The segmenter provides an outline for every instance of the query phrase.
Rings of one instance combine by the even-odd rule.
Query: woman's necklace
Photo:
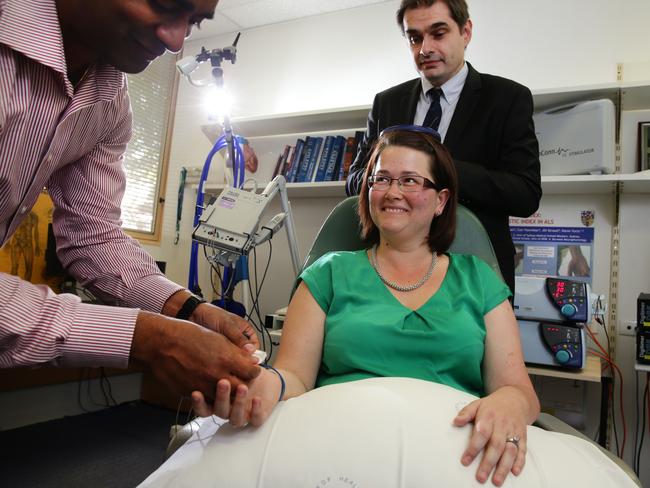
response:
[[[424,276],[416,283],[403,286],[386,279],[380,272],[377,257],[377,246],[375,245],[371,250],[371,265],[383,283],[391,288],[401,292],[409,292],[419,288],[430,278],[437,262],[437,255],[434,251],[432,258],[431,264]]]

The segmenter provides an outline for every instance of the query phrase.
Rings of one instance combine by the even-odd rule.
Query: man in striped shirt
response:
[[[131,112],[124,73],[137,73],[165,51],[179,51],[193,26],[212,16],[218,0],[0,0],[0,244],[5,244],[28,213],[45,186],[54,202],[53,226],[59,259],[73,276],[97,296],[122,308],[87,304],[72,295],[55,295],[48,287],[32,285],[12,275],[0,274],[0,368],[35,365],[127,367],[130,358],[146,363],[172,390],[186,394],[197,390],[212,398],[219,378],[229,378],[237,384],[251,380],[260,372],[250,352],[259,346],[254,330],[247,321],[193,297],[189,291],[163,277],[151,257],[120,229],[120,205],[126,181],[121,162],[131,133]]]

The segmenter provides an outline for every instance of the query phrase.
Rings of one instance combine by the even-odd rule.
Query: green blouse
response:
[[[441,383],[481,397],[484,393],[481,367],[484,355],[485,325],[483,316],[510,296],[510,290],[485,262],[474,256],[449,253],[449,266],[439,290],[419,309],[412,310],[402,305],[390,292],[375,273],[364,251],[327,253],[300,275],[326,316],[322,360],[316,387],[374,377],[410,377]]]

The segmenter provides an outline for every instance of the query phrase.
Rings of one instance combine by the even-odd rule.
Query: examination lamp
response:
[[[237,44],[241,34],[238,33],[232,45],[227,47],[208,50],[202,47],[199,54],[185,57],[176,63],[178,70],[193,86],[202,87],[214,86],[218,90],[223,90],[224,84],[223,70],[220,64],[225,60],[234,64],[236,60]],[[243,186],[245,175],[243,152],[236,138],[233,133],[228,114],[226,112],[223,116],[223,134],[217,140],[207,157],[202,170],[197,196],[194,219],[194,227],[198,225],[203,208],[204,196],[204,188],[213,156],[223,149],[227,149],[228,156],[233,166],[233,178],[235,188]],[[198,284],[198,242],[194,239],[191,246],[190,267],[188,281],[188,286],[191,291],[200,294],[200,288]],[[210,79],[197,79],[193,75],[201,63],[209,61],[212,66]]]
[[[232,270],[235,263],[244,263],[250,250],[271,238],[283,225],[286,229],[294,272],[298,274],[301,266],[291,209],[287,196],[285,177],[279,176],[269,183],[260,195],[242,189],[245,177],[245,166],[242,149],[233,133],[228,114],[223,117],[223,135],[217,139],[204,164],[199,184],[194,219],[194,229],[190,260],[189,283],[190,290],[200,293],[198,283],[198,247],[199,243],[212,249],[213,253],[208,259],[214,263],[222,264],[227,270]],[[177,68],[188,80],[192,85],[199,87],[213,86],[220,91],[224,88],[222,61],[230,61],[233,65],[236,60],[236,46],[240,37],[239,32],[232,45],[224,48],[207,50],[202,46],[200,54],[186,57],[177,62]],[[204,208],[205,184],[213,155],[227,147],[229,158],[233,165],[233,187],[227,186],[216,200]],[[264,212],[271,201],[276,195],[280,195],[282,211],[265,224],[261,222]],[[199,65],[208,61],[212,65],[212,79],[198,79],[193,76]],[[225,291],[231,285],[224,272],[225,285],[222,281],[222,287]]]
[[[220,87],[223,85],[223,72],[221,68],[221,62],[225,60],[235,64],[236,60],[237,44],[241,34],[242,33],[238,33],[232,45],[227,47],[207,50],[203,46],[200,53],[193,56],[191,55],[183,58],[176,63],[177,68],[181,74],[185,76],[192,85],[199,87],[207,86],[214,83]],[[212,79],[208,78],[204,79],[196,79],[191,75],[198,68],[200,64],[209,60],[212,66]]]

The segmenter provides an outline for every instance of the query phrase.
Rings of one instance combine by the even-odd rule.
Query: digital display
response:
[[[557,298],[561,298],[564,294],[566,290],[566,282],[557,280],[557,281],[554,280],[549,282],[552,292],[552,296],[557,299]]]

